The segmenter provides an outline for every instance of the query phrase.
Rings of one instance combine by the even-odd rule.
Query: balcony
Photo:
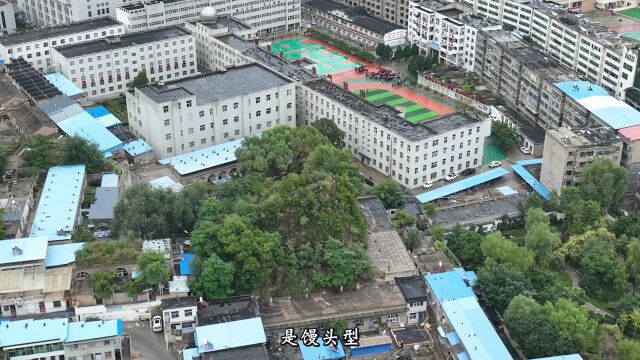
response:
[[[36,346],[25,348],[20,349],[8,350],[4,353],[6,358],[10,358],[22,356],[26,356],[46,353],[58,351],[63,351],[64,349],[63,345],[61,344],[51,344]]]

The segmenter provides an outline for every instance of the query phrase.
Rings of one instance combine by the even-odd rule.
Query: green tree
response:
[[[394,216],[393,222],[396,228],[402,228],[409,225],[414,224],[415,220],[411,214],[410,214],[406,211],[402,209],[397,209],[395,213],[395,218]]]
[[[400,46],[396,48],[393,55],[393,60],[400,60],[404,58],[404,49]]]
[[[640,360],[640,342],[635,340],[627,339],[621,339],[618,345],[618,360]]]
[[[534,208],[536,207],[528,209],[526,218],[525,223],[525,228],[528,232],[534,224],[542,224],[548,227],[550,225],[550,221],[548,215],[540,208]]]
[[[640,330],[640,309],[636,308],[629,312],[623,314],[619,316],[618,321],[619,326],[623,329],[629,334],[633,337],[637,337]]]
[[[560,209],[565,215],[564,228],[571,234],[579,234],[588,230],[597,224],[603,213],[599,203],[593,200],[584,200],[580,189],[573,187],[567,187],[562,190],[559,199]]]
[[[561,244],[559,236],[551,231],[548,224],[542,223],[535,223],[529,227],[525,236],[525,247],[533,252],[535,258],[538,264],[546,268],[554,258],[554,252]]]
[[[339,129],[335,123],[335,122],[330,119],[326,118],[321,118],[312,123],[311,126],[315,127],[317,130],[328,138],[332,145],[339,149],[343,149],[344,145],[345,132]]]
[[[418,46],[414,43],[413,45],[412,43],[411,50],[411,54],[412,56],[416,56],[419,55],[419,50]]]
[[[92,173],[96,172],[104,167],[105,163],[103,154],[97,146],[96,144],[92,143],[81,137],[77,136],[72,136],[65,139],[62,146],[62,160],[63,164],[85,164],[87,172]]]
[[[199,265],[198,276],[193,277],[190,283],[195,294],[204,298],[216,300],[225,298],[234,294],[234,288],[235,268],[233,263],[225,262],[219,258],[216,254],[212,254],[211,256]]]
[[[588,293],[598,297],[611,300],[619,297],[622,293],[626,285],[627,274],[624,263],[618,260],[614,245],[615,238],[613,234],[603,229],[597,232],[587,232],[583,244],[578,254],[578,270],[582,286],[586,288]]]
[[[597,325],[597,321],[590,318],[589,313],[587,309],[569,300],[561,299],[554,304],[546,303],[545,306],[549,314],[549,321],[559,334],[559,340],[570,348],[572,353],[584,352],[592,347],[596,343],[595,334]]]
[[[515,271],[525,272],[531,268],[535,262],[533,252],[510,241],[505,239],[499,231],[495,231],[486,235],[484,240],[481,245],[482,251],[486,257],[485,262],[486,266],[491,267],[502,264]]]
[[[387,60],[390,60],[392,57],[393,51],[391,47],[389,45],[385,45],[384,52],[383,50],[383,55],[382,57]]]
[[[408,45],[403,48],[403,57],[404,59],[408,59],[412,56],[411,51],[411,47],[412,46]]]
[[[366,252],[361,244],[355,244],[350,247],[345,247],[337,239],[330,239],[325,243],[324,254],[324,259],[329,268],[329,272],[323,272],[316,274],[316,281],[322,286],[337,288],[342,288],[350,284],[363,274],[368,271],[368,260]]]
[[[491,135],[495,140],[497,145],[503,150],[507,151],[519,144],[519,140],[517,130],[511,127],[504,122],[494,121],[492,124],[492,128]]]
[[[136,76],[130,84],[130,88],[132,89],[138,87],[147,85],[149,82],[149,80],[145,71],[141,71]]]
[[[483,235],[474,231],[458,229],[454,228],[452,233],[447,242],[447,246],[458,258],[464,265],[464,267],[475,270],[480,268],[480,267],[484,261],[483,251],[482,253],[481,245],[484,239]]]
[[[435,203],[429,202],[422,204],[422,208],[425,213],[429,218],[433,218],[437,213],[437,205],[436,207]]]
[[[72,237],[72,238],[75,242],[91,242],[96,240],[96,239],[91,231],[82,229],[80,229],[75,231]]]
[[[446,230],[442,224],[434,224],[430,229],[430,233],[433,238],[437,241],[442,241],[442,243],[445,239],[445,232]]]
[[[25,147],[28,153],[27,160],[28,164],[32,167],[40,169],[48,169],[56,160],[56,155],[54,146],[52,139],[43,135],[37,134],[27,138],[25,142]]]
[[[143,289],[150,288],[169,280],[170,274],[165,256],[163,252],[152,250],[147,250],[140,253],[137,263],[138,267],[138,275],[135,280]]]
[[[626,169],[614,163],[611,159],[604,158],[595,160],[583,168],[581,175],[581,180],[579,187],[584,199],[597,201],[603,209],[613,214],[617,213],[625,192],[627,191],[628,183],[628,174]]]
[[[482,268],[478,273],[477,288],[480,292],[488,305],[496,309],[498,312],[503,313],[513,298],[518,295],[522,294],[531,287],[529,282],[525,275],[519,272],[511,270],[503,265]]]
[[[161,238],[165,238],[170,234],[168,220],[172,220],[166,215],[172,210],[167,208],[173,204],[175,195],[168,190],[152,190],[147,184],[137,184],[125,190],[122,200],[117,204],[114,210],[114,220],[112,228],[113,234],[116,237],[128,231],[133,231],[144,239]]]
[[[640,238],[640,213],[631,213],[631,214],[617,218],[613,226],[612,230],[618,237],[624,235],[630,238]]]
[[[392,180],[383,180],[377,184],[372,188],[369,191],[370,194],[375,195],[381,200],[385,208],[389,209],[398,208],[405,202],[405,197],[402,189],[400,185],[396,182]]]
[[[420,231],[414,228],[411,228],[407,233],[404,238],[404,243],[407,249],[411,252],[416,248],[420,246],[421,242],[421,236],[422,238]]]
[[[98,299],[106,299],[111,298],[114,292],[115,288],[113,280],[116,276],[115,272],[111,270],[99,269],[89,280],[90,284],[93,288],[94,296]]]
[[[560,353],[565,353],[558,346],[557,342],[558,334],[548,319],[547,311],[544,306],[539,304],[534,300],[523,295],[518,295],[511,300],[504,314],[504,318],[511,337],[517,342],[520,348],[528,358],[535,358],[551,356]]]
[[[385,47],[386,47],[384,43],[378,43],[377,47],[376,48],[376,55],[380,57],[382,57],[384,54]]]
[[[625,262],[626,268],[629,275],[636,290],[640,287],[640,240],[635,239],[629,243],[628,246],[627,256]]]

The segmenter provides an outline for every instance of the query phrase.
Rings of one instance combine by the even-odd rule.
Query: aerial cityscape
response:
[[[0,0],[0,217],[0,360],[311,360],[334,359],[387,360],[640,360],[640,109],[640,3],[629,0]]]

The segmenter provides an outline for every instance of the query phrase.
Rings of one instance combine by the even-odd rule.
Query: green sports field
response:
[[[390,91],[378,89],[370,89],[366,91],[365,99],[376,105],[386,104],[392,107],[400,106],[405,108],[405,119],[411,122],[416,123],[441,116],[439,114],[430,110],[407,99]],[[354,93],[359,94],[359,90]]]
[[[632,9],[629,9],[618,12],[619,14],[623,15],[636,19],[640,20],[640,8],[636,8]]]
[[[317,74],[324,75],[339,72],[344,70],[353,69],[363,63],[350,59],[350,57],[339,52],[327,50],[325,46],[310,40],[305,37],[296,37],[273,42],[271,45],[271,51],[276,54],[282,52],[285,59],[296,60],[306,58],[316,63],[307,67],[315,66]]]

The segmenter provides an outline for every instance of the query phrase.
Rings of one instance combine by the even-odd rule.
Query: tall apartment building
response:
[[[503,27],[497,23],[473,15],[467,14],[448,3],[432,0],[424,2],[409,2],[408,37],[409,42],[418,46],[422,54],[429,55],[436,54],[440,62],[446,66],[455,66],[468,71],[473,71],[475,64],[475,57],[478,32],[482,30],[498,30]]]
[[[638,42],[622,39],[618,34],[582,15],[575,14],[557,4],[542,2],[529,3],[516,0],[465,0],[465,4],[473,6],[475,13],[511,27],[520,33],[531,37],[532,42],[550,56],[588,80],[600,85],[617,98],[624,99],[626,90],[633,86],[638,59]]]
[[[480,75],[491,90],[500,94],[505,101],[514,108],[518,109],[521,114],[531,122],[538,122],[543,85],[576,79],[577,75],[554,59],[549,57],[532,47],[518,40],[504,31],[499,31],[481,31],[476,52],[476,63],[475,72]]]
[[[301,29],[301,0],[266,1],[246,0],[175,0],[153,1],[144,0],[122,6],[117,11],[117,19],[126,24],[128,30],[137,31],[162,26],[178,24],[196,20],[202,15],[206,17],[214,17],[218,15],[225,15],[232,16],[248,24],[258,31],[261,36],[271,36]]]
[[[117,20],[124,24],[127,32],[144,31],[169,26],[182,25],[186,22],[192,21],[199,18],[203,9],[210,5],[211,0],[158,0],[152,1],[146,0],[122,5],[117,8],[115,16]]]
[[[84,93],[89,97],[108,97],[126,91],[128,85],[140,72],[145,71],[150,82],[180,79],[197,73],[195,41],[193,35],[181,27],[168,27],[161,29],[119,36],[110,37],[81,44],[59,47],[52,50],[52,61],[56,66],[56,70],[60,71],[75,84],[83,89]]]
[[[206,74],[181,80],[137,88],[134,93],[127,93],[127,105],[131,130],[153,146],[156,158],[163,159],[260,133],[278,125],[295,126],[296,105],[295,86],[293,81],[259,64],[247,64],[219,72]]]
[[[403,118],[401,113],[390,107],[373,105],[347,90],[321,79],[317,79],[304,83],[303,95],[298,101],[304,123],[309,124],[320,118],[331,118],[345,134],[345,146],[358,160],[411,189],[416,188],[427,182],[443,179],[447,174],[481,166],[484,140],[489,135],[491,125],[489,120],[478,120],[462,114],[449,115],[423,123],[415,124]]]
[[[26,20],[40,27],[50,27],[106,17],[116,17],[116,7],[122,4],[134,2],[136,0],[84,0],[80,1],[76,0],[17,0],[18,5],[25,13]]]
[[[15,15],[14,6],[13,4],[5,0],[0,0],[0,34],[4,33],[9,34],[15,33],[17,31]]]
[[[573,130],[563,127],[553,130],[548,130],[546,134],[543,153],[543,160],[540,178],[541,183],[549,189],[559,192],[564,187],[578,184],[580,180],[580,175],[583,168],[592,161],[599,158],[610,158],[617,164],[620,164],[623,146],[622,141],[612,129],[602,126],[593,126]]]
[[[393,23],[402,27],[406,27],[408,23],[407,21],[409,6],[409,0],[336,0],[336,2],[353,7],[363,7],[372,16]]]
[[[233,66],[242,65],[250,62],[247,58],[234,49],[227,46],[219,39],[234,35],[244,40],[254,39],[257,35],[257,31],[245,23],[239,20],[229,16],[218,16],[214,18],[203,18],[198,21],[185,24],[185,28],[195,36],[198,64],[200,66],[212,70],[221,70],[228,66]]]
[[[83,43],[111,36],[116,36],[123,35],[125,31],[124,26],[118,22],[110,18],[101,18],[103,19],[90,20],[76,23],[69,25],[64,25],[46,29],[41,29],[17,33],[7,36],[0,37],[0,57],[8,62],[19,57],[23,58],[39,71],[46,72],[53,70],[53,64],[51,56],[53,47],[71,44]]]
[[[304,2],[303,11],[305,18],[309,19],[314,27],[323,29],[338,37],[355,45],[362,46],[366,48],[375,48],[379,43],[383,43],[392,47],[403,46],[406,41],[407,29],[389,22],[372,17],[367,12],[363,7],[349,7],[330,0],[312,0]]]

